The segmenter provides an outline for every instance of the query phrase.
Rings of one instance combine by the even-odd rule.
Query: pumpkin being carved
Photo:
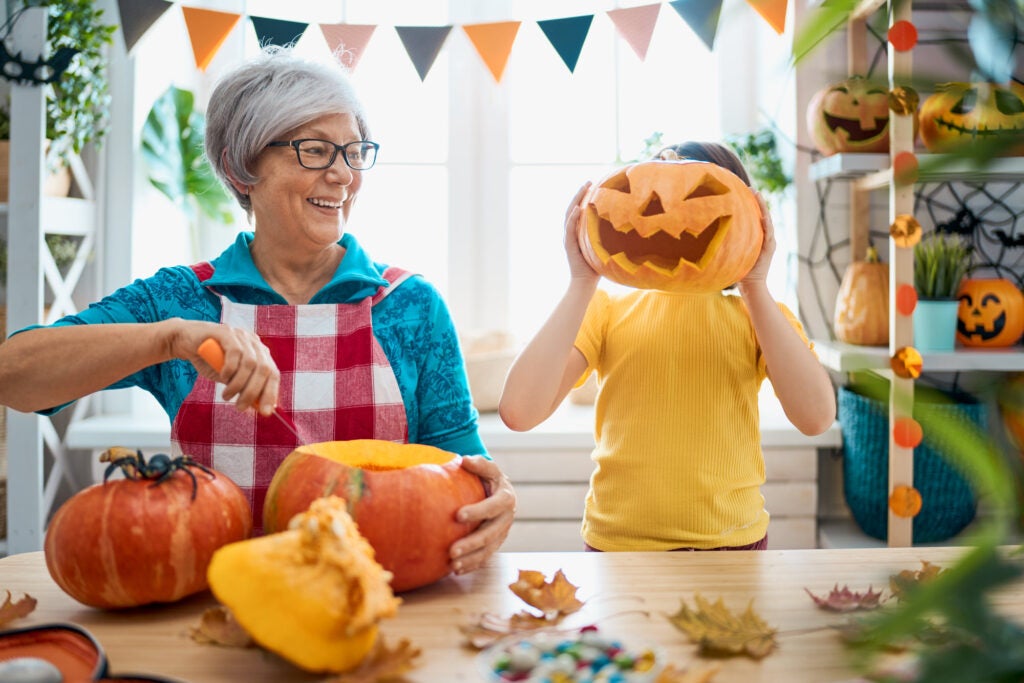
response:
[[[1024,134],[1024,87],[1014,81],[1009,87],[987,82],[954,82],[937,85],[935,92],[923,102],[920,112],[920,137],[928,151],[938,153],[951,151],[977,142],[998,145],[1001,138],[1009,143],[1002,152],[1006,154],[1017,154],[1021,153]]]
[[[463,469],[458,455],[423,444],[400,444],[379,440],[364,439],[313,444],[297,448],[282,463],[272,479],[264,504],[264,531],[270,533],[285,529],[293,516],[306,510],[315,499],[328,495],[341,496],[347,500],[350,513],[376,553],[376,558],[384,568],[393,574],[391,585],[396,592],[413,589],[439,580],[450,572],[449,548],[452,543],[472,531],[476,525],[455,521],[457,509],[486,497],[481,479]]]
[[[841,152],[889,152],[889,116],[888,89],[883,85],[859,76],[852,77],[829,85],[812,96],[807,108],[807,123],[808,131],[816,147],[823,155],[828,156]]]
[[[834,327],[836,338],[842,342],[859,345],[888,345],[889,331],[889,274],[888,265],[879,261],[877,250],[872,246],[868,248],[865,261],[851,263],[844,273],[837,297],[834,315]]]
[[[959,303],[957,327],[957,338],[965,347],[1004,347],[1016,344],[1024,333],[1024,296],[1014,282],[1005,278],[967,278],[962,281],[958,295]]]
[[[750,270],[760,253],[763,237],[760,208],[752,190],[735,174],[713,163],[686,160],[674,161],[657,160],[641,162],[620,168],[594,185],[584,200],[584,216],[577,235],[583,256],[597,273],[617,283],[636,288],[695,293],[719,291],[740,281]]]
[[[175,601],[207,588],[206,568],[215,551],[222,546],[248,537],[253,527],[250,506],[242,491],[227,477],[193,464],[187,459],[171,459],[165,455],[154,455],[147,462],[140,452],[115,447],[104,453],[104,459],[111,462],[108,474],[120,467],[127,477],[96,484],[75,494],[58,509],[47,529],[44,544],[45,561],[51,577],[67,594],[86,605],[101,608],[121,608]]]

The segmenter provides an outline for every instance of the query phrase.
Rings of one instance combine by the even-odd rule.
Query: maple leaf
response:
[[[902,601],[906,596],[908,592],[918,585],[929,581],[937,577],[944,571],[941,567],[927,561],[922,561],[922,569],[916,571],[910,570],[904,570],[895,575],[890,576],[890,590],[892,594],[898,601]]]
[[[468,625],[460,625],[460,629],[465,636],[468,644],[475,649],[482,649],[511,634],[531,631],[556,625],[560,623],[564,616],[560,615],[550,618],[533,614],[524,610],[507,617],[502,617],[492,613],[484,613],[475,617]]]
[[[414,661],[421,653],[420,648],[413,646],[408,639],[402,638],[395,647],[389,647],[383,637],[379,637],[373,648],[356,668],[334,677],[327,679],[326,683],[384,683],[390,681],[402,681],[404,675],[415,667]]]
[[[195,642],[237,648],[254,647],[255,644],[247,632],[237,623],[228,609],[222,605],[204,610],[198,626],[190,628],[190,635]]]
[[[2,605],[0,605],[0,627],[16,619],[29,615],[35,608],[37,603],[36,599],[27,594],[23,595],[18,601],[12,601],[11,591],[6,591],[6,597]]]
[[[819,597],[806,588],[804,589],[819,607],[828,611],[843,612],[874,609],[880,606],[882,591],[873,591],[871,585],[864,593],[851,591],[846,584],[841,590],[836,583],[835,586],[826,597]]]
[[[547,582],[543,573],[531,570],[520,570],[518,580],[508,586],[512,592],[528,604],[540,610],[548,617],[571,614],[582,608],[584,603],[577,599],[575,595],[578,588],[567,580],[563,572],[559,568],[551,582]]]
[[[736,616],[724,604],[720,597],[713,605],[699,594],[694,594],[697,610],[691,610],[683,600],[679,612],[668,616],[670,622],[697,643],[702,654],[721,655],[733,655],[744,654],[760,660],[774,649],[776,629],[771,628],[754,612],[751,602],[743,614]]]
[[[660,673],[653,683],[709,683],[718,672],[720,667],[716,665],[684,669],[678,669],[672,664],[668,664]]]

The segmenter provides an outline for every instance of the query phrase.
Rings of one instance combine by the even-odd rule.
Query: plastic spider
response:
[[[167,480],[178,470],[185,472],[192,480],[192,500],[196,497],[198,484],[194,473],[188,468],[195,467],[214,478],[216,473],[188,456],[171,457],[165,454],[154,454],[147,463],[141,450],[132,451],[122,447],[114,447],[105,451],[100,457],[100,462],[110,462],[104,473],[104,484],[115,470],[120,468],[126,478],[134,480],[144,479],[153,481],[151,486],[155,486]]]

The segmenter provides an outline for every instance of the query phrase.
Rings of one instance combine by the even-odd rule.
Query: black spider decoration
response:
[[[64,47],[59,48],[53,56],[46,60],[40,58],[33,62],[24,60],[21,53],[12,56],[4,43],[0,39],[0,73],[8,80],[23,84],[31,84],[40,85],[53,82],[59,79],[79,50],[74,48]]]
[[[969,236],[973,234],[981,222],[968,207],[962,206],[950,221],[936,225],[936,231],[939,232],[960,234]]]
[[[114,447],[104,452],[100,457],[100,462],[110,462],[104,473],[104,484],[115,470],[119,468],[126,478],[134,480],[152,480],[151,486],[156,486],[170,478],[178,470],[184,471],[192,480],[192,500],[195,500],[197,492],[197,480],[190,467],[198,468],[214,479],[217,475],[210,469],[187,456],[181,456],[172,459],[167,454],[156,454],[147,462],[141,450],[132,451],[126,448]]]

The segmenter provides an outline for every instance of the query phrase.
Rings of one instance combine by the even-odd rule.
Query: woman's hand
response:
[[[236,408],[241,412],[255,407],[262,415],[270,415],[276,406],[280,385],[280,373],[268,349],[254,332],[221,324],[185,322],[171,338],[171,356],[191,361],[201,375],[225,385],[222,396],[225,401],[235,401]],[[208,338],[214,339],[220,346],[223,352],[223,365],[214,368],[207,359],[198,354],[199,346]]]
[[[746,287],[766,284],[769,270],[776,246],[773,221],[764,198],[759,192],[754,192],[761,212],[761,220],[763,232],[763,242],[760,253],[752,268],[740,283],[740,292]]]
[[[579,244],[578,233],[584,220],[583,205],[585,197],[591,186],[591,182],[586,182],[577,192],[566,211],[564,231],[564,243],[570,270],[570,275],[573,280],[593,281],[595,284],[600,277],[584,258]]]
[[[483,501],[464,506],[456,513],[460,522],[481,522],[473,532],[452,544],[450,551],[453,571],[458,575],[477,570],[503,543],[513,522],[516,506],[516,496],[510,481],[493,461],[479,455],[462,457],[461,464],[465,470],[480,477],[483,481],[487,496]]]

